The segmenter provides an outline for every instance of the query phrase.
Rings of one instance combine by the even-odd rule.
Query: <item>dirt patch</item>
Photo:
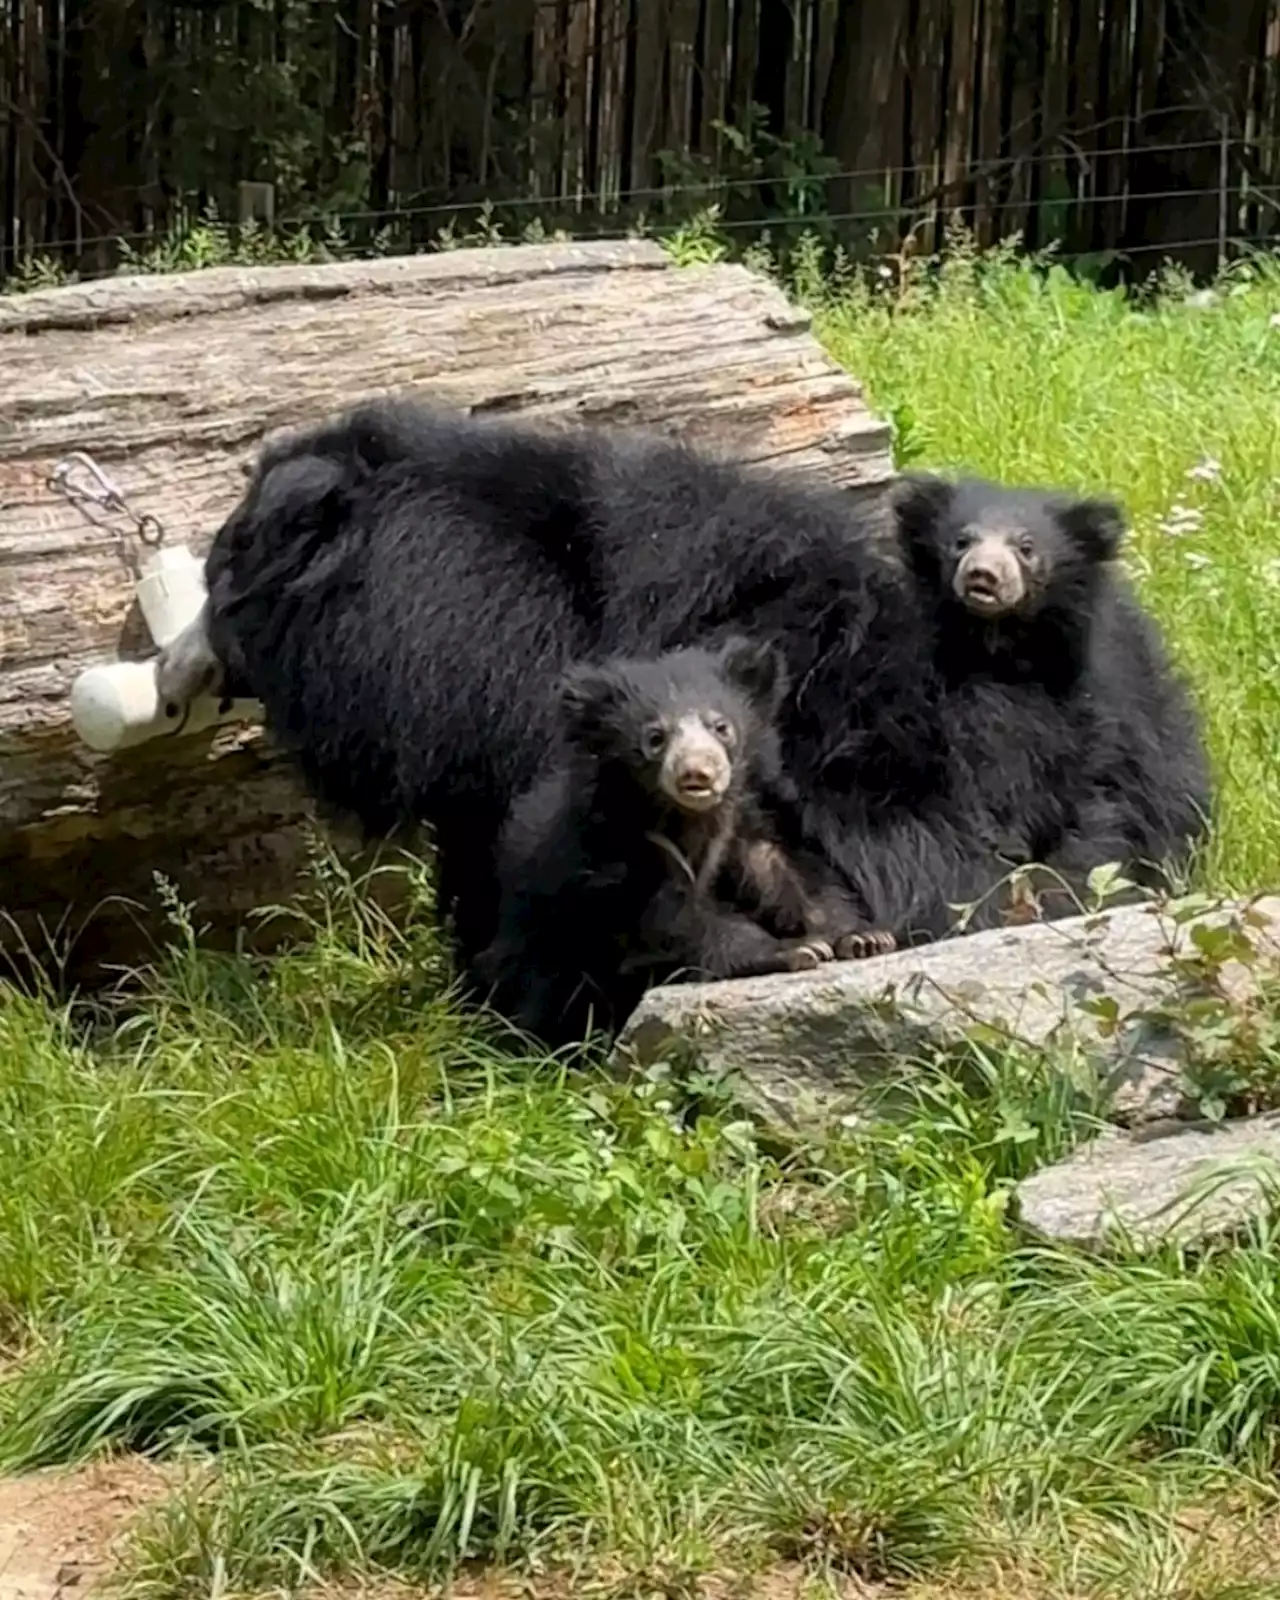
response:
[[[96,1464],[73,1472],[61,1471],[0,1480],[0,1600],[73,1600],[89,1591],[112,1567],[119,1540],[141,1510],[161,1498],[171,1485],[159,1469],[137,1459]]]

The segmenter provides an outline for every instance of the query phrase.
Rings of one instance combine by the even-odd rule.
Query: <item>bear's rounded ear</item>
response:
[[[934,535],[950,509],[955,491],[954,485],[947,480],[928,473],[906,473],[893,482],[887,493],[887,505],[902,535],[911,543],[926,542]]]
[[[789,677],[783,655],[772,643],[735,636],[725,641],[719,653],[719,666],[727,680],[742,692],[767,715],[774,716],[789,688]]]
[[[270,519],[281,526],[305,519],[315,523],[336,506],[344,485],[345,471],[338,461],[312,453],[282,456],[258,470],[254,513],[261,520]]]
[[[1055,516],[1060,528],[1087,561],[1098,563],[1113,559],[1118,553],[1125,534],[1125,519],[1123,510],[1119,503],[1109,498],[1090,498],[1064,502],[1055,507]]]
[[[616,697],[616,684],[609,674],[591,664],[578,664],[566,671],[556,685],[555,693],[556,703],[562,722],[572,736],[588,739],[600,730]]]
[[[571,718],[575,718],[598,702],[600,694],[599,675],[598,670],[590,666],[579,665],[566,670],[554,687],[558,707]]]
[[[297,597],[318,593],[340,580],[352,559],[359,556],[364,537],[347,517],[347,476],[341,462],[308,451],[281,455],[260,471],[245,504],[240,536],[264,564],[269,556],[272,564],[265,574],[265,584],[278,583],[283,593]]]

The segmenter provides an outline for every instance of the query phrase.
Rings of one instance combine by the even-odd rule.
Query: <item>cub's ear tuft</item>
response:
[[[556,685],[555,694],[557,707],[562,724],[569,736],[593,748],[607,732],[618,704],[621,690],[616,678],[605,669],[591,664],[578,664],[567,670]]]
[[[956,487],[946,479],[928,473],[909,473],[901,476],[891,485],[887,493],[887,505],[897,524],[898,530],[909,546],[931,543],[951,508]]]
[[[780,707],[789,687],[789,676],[782,652],[771,643],[735,636],[725,641],[719,652],[718,664],[726,679],[747,697],[766,716],[773,717]]]
[[[1088,498],[1062,502],[1054,507],[1054,514],[1059,526],[1084,558],[1090,562],[1101,563],[1115,558],[1124,539],[1125,521],[1123,509],[1115,500],[1108,498]]]
[[[555,691],[561,708],[567,715],[576,716],[607,707],[616,699],[616,681],[607,669],[593,663],[578,663],[565,670],[558,682]]]

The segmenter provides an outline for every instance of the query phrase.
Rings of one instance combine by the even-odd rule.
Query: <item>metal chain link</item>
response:
[[[76,451],[56,463],[46,484],[52,492],[58,493],[82,511],[91,504],[128,518],[139,541],[146,546],[158,548],[165,540],[165,529],[159,519],[150,513],[138,513],[128,502],[119,489],[102,469],[87,453]],[[77,482],[74,476],[78,470],[89,483]]]

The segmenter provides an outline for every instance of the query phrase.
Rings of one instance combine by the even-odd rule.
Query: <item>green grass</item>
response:
[[[1017,1570],[1053,1594],[1264,1595],[1265,1580],[1230,1590],[1202,1520],[1226,1515],[1237,1569],[1244,1519],[1270,1514],[1280,1408],[1280,1238],[1264,1230],[1234,1254],[1098,1263],[1027,1247],[1005,1218],[1010,1184],[1093,1129],[1097,1105],[1052,1063],[1028,1055],[974,1056],[963,1083],[940,1068],[922,1071],[911,1115],[846,1131],[821,1149],[772,1146],[708,1086],[613,1080],[595,1063],[524,1059],[452,1006],[425,915],[400,935],[336,876],[315,942],[266,966],[204,953],[181,936],[138,1004],[87,1014],[9,992],[0,1003],[0,1291],[12,1363],[0,1396],[0,1466],[14,1471],[133,1449],[177,1457],[203,1471],[145,1524],[126,1574],[135,1593],[251,1592],[369,1568],[432,1581],[473,1560],[609,1578],[623,1592],[693,1593],[702,1575],[799,1562],[807,1572],[899,1581]]]
[[[202,952],[182,926],[139,1001],[89,1011],[0,991],[0,1465],[11,1471],[137,1449],[192,1462],[197,1476],[146,1523],[125,1572],[134,1593],[155,1599],[264,1591],[370,1571],[434,1581],[475,1560],[513,1566],[567,1592],[691,1596],[707,1574],[764,1572],[795,1563],[817,1584],[901,1582],[912,1593],[1223,1600],[1280,1593],[1274,1477],[1280,1448],[1280,1231],[1262,1225],[1234,1251],[1098,1261],[1030,1246],[1008,1219],[1011,1185],[1091,1132],[1100,1107],[1059,1064],[1026,1054],[975,1054],[964,1075],[923,1066],[907,1113],[843,1129],[820,1148],[770,1142],[708,1086],[611,1079],[597,1062],[528,1059],[454,1007],[425,904],[402,932],[332,873],[313,942],[268,965]],[[1241,279],[1210,309],[1169,301],[1143,307],[1008,262],[889,298],[847,286],[821,304],[822,332],[895,418],[906,457],[1122,493],[1136,517],[1138,576],[1197,686],[1226,781],[1214,881],[1266,882],[1280,837],[1274,765],[1277,538],[1270,523],[1280,361],[1280,279]],[[1185,537],[1158,531],[1179,499],[1201,514]],[[1212,482],[1187,476],[1207,456],[1222,464]]]

